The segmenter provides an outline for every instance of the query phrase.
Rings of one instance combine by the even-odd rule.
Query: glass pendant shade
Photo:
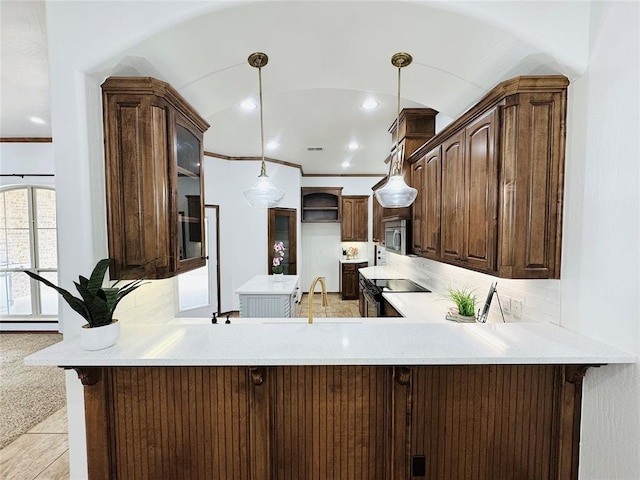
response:
[[[384,187],[375,191],[376,198],[383,208],[401,208],[410,206],[415,200],[417,196],[417,189],[407,185],[402,175],[402,160],[397,153],[394,162],[393,174],[389,176],[388,180]],[[396,146],[395,151],[399,152],[400,118],[400,99],[401,69],[412,62],[412,57],[408,53],[400,52],[392,56],[391,63],[398,68],[398,85],[397,108],[396,137]]]
[[[278,205],[284,196],[284,192],[273,185],[266,174],[261,174],[257,179],[250,189],[243,192],[245,199],[250,206],[255,207],[269,208]]]
[[[257,52],[250,55],[247,62],[253,67],[258,68],[259,76],[260,108],[261,151],[261,173],[251,188],[243,192],[245,199],[250,206],[260,208],[268,208],[277,206],[284,196],[284,192],[273,185],[270,180],[266,172],[266,166],[264,152],[264,132],[263,109],[262,77],[260,69],[268,63],[268,56],[262,52]]]
[[[410,206],[415,200],[417,196],[417,189],[413,188],[406,184],[402,175],[397,174],[389,177],[389,178],[385,186],[375,191],[375,194],[378,201],[383,208],[400,208]]]

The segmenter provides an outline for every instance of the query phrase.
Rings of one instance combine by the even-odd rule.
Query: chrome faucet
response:
[[[311,324],[313,323],[313,305],[314,291],[317,283],[320,282],[321,286],[322,298],[322,306],[327,308],[328,302],[325,281],[325,277],[321,276],[316,278],[312,283],[309,291],[308,304],[308,323]]]

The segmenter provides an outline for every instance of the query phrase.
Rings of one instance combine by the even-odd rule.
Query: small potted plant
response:
[[[465,287],[457,289],[450,287],[448,290],[447,298],[451,300],[455,303],[455,307],[450,308],[446,316],[448,320],[471,323],[476,321],[476,313],[475,309],[477,298],[473,291]]]
[[[284,253],[286,249],[282,241],[275,241],[273,248],[274,252],[274,256],[272,262],[272,272],[274,275],[274,281],[282,281],[283,277],[284,267],[283,260],[284,262]]]
[[[113,319],[113,314],[120,300],[143,284],[141,280],[136,280],[119,287],[117,282],[110,287],[102,287],[103,280],[110,263],[110,258],[99,260],[88,279],[79,275],[79,282],[73,282],[81,298],[75,297],[68,291],[56,285],[39,275],[29,271],[24,272],[31,277],[58,291],[71,308],[81,315],[87,322],[82,328],[80,334],[80,340],[82,347],[88,350],[97,350],[109,347],[116,343],[120,330],[120,325],[117,319]]]

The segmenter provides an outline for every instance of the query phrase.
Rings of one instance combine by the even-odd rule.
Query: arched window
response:
[[[55,190],[46,187],[20,186],[0,189],[0,315],[5,319],[9,317],[23,321],[36,320],[41,317],[58,315],[58,294],[52,289],[43,285],[24,274],[25,270],[33,271],[57,284],[56,201]]]

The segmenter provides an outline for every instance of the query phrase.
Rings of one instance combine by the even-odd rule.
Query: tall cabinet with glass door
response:
[[[109,244],[109,255],[113,260],[110,278],[167,278],[204,266],[206,261],[205,247],[202,167],[203,149],[203,135],[210,125],[167,83],[148,77],[110,77],[102,85],[103,97],[108,234]]]

